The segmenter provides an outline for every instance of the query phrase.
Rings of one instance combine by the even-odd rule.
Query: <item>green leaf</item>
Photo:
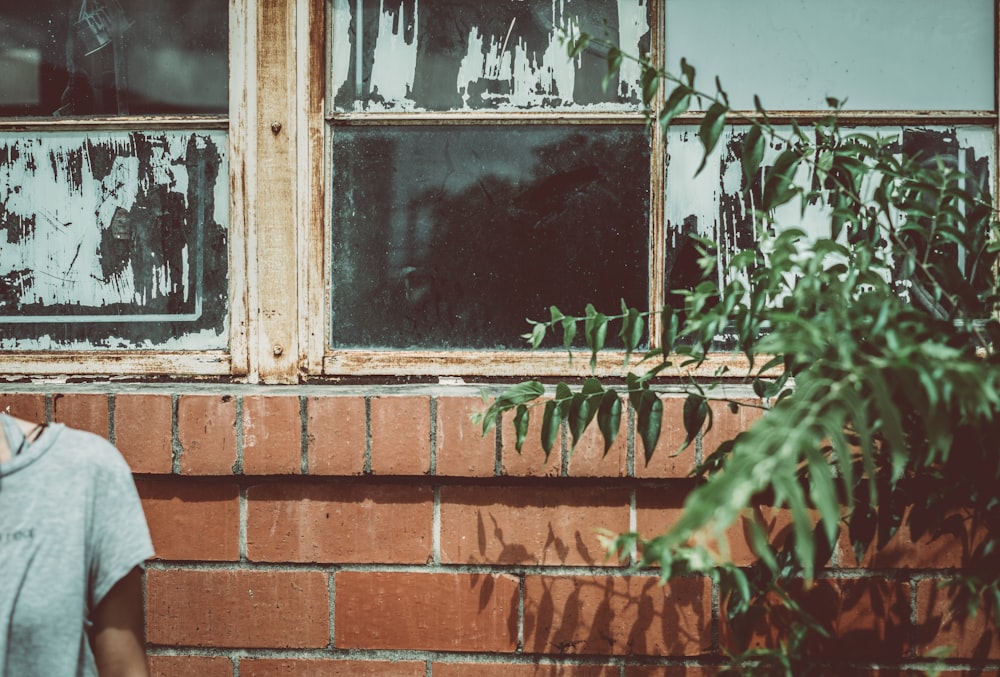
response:
[[[706,399],[701,395],[693,393],[686,397],[683,407],[683,423],[686,435],[684,442],[679,451],[685,449],[694,441],[704,424],[709,412],[709,407]]]
[[[569,42],[568,47],[568,54],[570,59],[574,58],[582,53],[584,49],[588,46],[592,38],[588,33],[581,33],[576,39]]]
[[[765,179],[762,200],[762,210],[770,211],[793,198],[798,192],[792,185],[795,173],[801,160],[800,154],[792,150],[785,150],[777,158],[774,165],[765,171]]]
[[[544,340],[546,333],[547,325],[543,323],[539,322],[534,324],[532,331],[529,338],[532,349],[537,349]]]
[[[562,320],[563,338],[563,344],[568,349],[570,348],[575,337],[577,324],[576,321],[571,318],[565,318]]]
[[[604,454],[606,455],[617,436],[619,432],[622,414],[622,404],[618,393],[610,388],[602,397],[597,415],[598,425],[604,441]]]
[[[641,78],[643,95],[643,104],[647,106],[652,102],[658,90],[660,81],[660,74],[658,70],[644,64]]]
[[[528,408],[524,405],[518,405],[514,417],[513,422],[515,433],[515,448],[519,454],[522,450],[523,444],[526,438],[529,425],[530,416]]]
[[[708,109],[699,128],[699,137],[704,149],[703,160],[695,173],[696,177],[703,170],[706,165],[708,157],[714,149],[725,126],[728,109],[723,103],[715,102]]]
[[[573,396],[569,412],[568,421],[568,425],[571,436],[571,451],[574,449],[579,439],[582,435],[596,410],[592,411],[590,401],[586,395],[582,393],[578,393]]]
[[[488,432],[496,423],[497,416],[504,411],[510,410],[520,404],[525,404],[541,396],[544,392],[544,387],[540,381],[527,381],[515,385],[509,388],[496,398],[487,410],[483,417],[483,433]]]
[[[636,429],[641,438],[643,444],[645,461],[648,465],[660,435],[662,422],[663,408],[663,403],[653,391],[646,389],[642,394],[636,420]]]
[[[754,124],[743,139],[743,169],[745,181],[748,189],[754,184],[756,176],[764,156],[765,144],[761,126]]]
[[[591,351],[590,366],[592,370],[596,367],[597,355],[604,347],[606,338],[608,319],[604,314],[597,312],[592,304],[586,305],[585,336],[587,344]]]
[[[555,394],[555,401],[560,411],[560,418],[565,419],[568,415],[574,394],[565,382],[559,382],[556,387]]]
[[[623,56],[621,51],[616,47],[609,47],[606,57],[607,65],[607,70],[602,82],[602,89],[607,90],[608,85],[617,75],[621,66]]]
[[[541,435],[541,441],[545,456],[545,461],[547,462],[558,438],[560,428],[562,420],[560,410],[555,401],[550,400],[545,403],[543,417]]]
[[[622,322],[622,326],[619,333],[619,337],[624,345],[626,353],[625,361],[626,367],[632,353],[639,344],[645,332],[645,323],[641,315],[637,309],[633,308],[626,308],[623,299],[622,303],[624,316]]]
[[[679,115],[685,112],[689,109],[691,97],[691,90],[683,84],[676,86],[667,99],[659,116],[658,121],[661,131],[665,131],[672,121]]]
[[[810,497],[819,512],[826,536],[829,543],[835,542],[841,516],[840,511],[840,505],[831,469],[825,458],[817,449],[807,446],[805,450],[809,471]]]

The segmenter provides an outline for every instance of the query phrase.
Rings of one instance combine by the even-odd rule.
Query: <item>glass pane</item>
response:
[[[0,116],[43,116],[225,113],[228,108],[228,2],[224,0],[39,0],[0,0]]]
[[[625,62],[620,76],[603,88],[607,60],[596,48],[571,61],[561,36],[578,30],[609,39],[634,55],[648,51],[649,26],[647,0],[524,0],[500,2],[470,0],[333,0],[331,90],[336,110],[580,109],[637,109],[641,91],[638,68]]]
[[[113,132],[91,133],[0,133],[0,265],[0,350],[23,350],[115,348],[220,349],[227,347],[228,269],[228,169],[225,132]]]
[[[628,127],[431,127],[335,129],[333,141],[332,343],[334,347],[467,348],[524,347],[518,337],[528,329],[525,318],[548,318],[550,303],[572,312],[582,312],[587,301],[611,312],[620,309],[620,298],[637,307],[647,306],[649,144],[643,126]]]
[[[694,128],[673,127],[668,133],[668,163],[665,195],[666,243],[666,298],[679,310],[684,301],[670,290],[694,288],[700,278],[693,241],[687,236],[698,235],[721,243],[720,251],[724,264],[737,251],[753,246],[756,240],[752,215],[760,203],[760,190],[746,191],[741,157],[745,128],[732,126],[725,131],[715,152],[710,155],[704,170],[695,178],[695,173],[703,157],[703,147]],[[939,157],[949,165],[978,179],[981,185],[990,186],[994,175],[993,130],[987,127],[966,126],[956,127],[934,127],[917,128],[883,127],[848,130],[896,140],[898,151],[913,156]],[[803,214],[797,199],[778,208],[775,214],[778,226],[795,227],[818,236],[829,236],[829,210],[822,202],[809,206]],[[784,148],[768,145],[762,166],[769,166]],[[802,167],[799,176],[800,182],[808,179],[808,167]],[[722,275],[720,266],[719,286],[729,282]],[[788,139],[794,135],[788,127],[783,132]]]
[[[713,77],[719,76],[735,107],[753,109],[753,94],[757,94],[768,109],[826,109],[826,96],[847,100],[847,108],[887,110],[992,110],[994,106],[994,0],[964,0],[958,3],[935,0],[840,0],[827,2],[800,0],[666,0],[666,64],[676,71],[683,56],[698,70],[701,87],[714,90]]]

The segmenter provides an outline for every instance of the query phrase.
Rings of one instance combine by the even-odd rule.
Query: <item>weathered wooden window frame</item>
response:
[[[323,373],[329,375],[376,376],[399,375],[430,376],[569,376],[590,374],[587,356],[581,353],[570,364],[564,351],[398,350],[327,349],[323,361]],[[525,125],[557,122],[563,124],[645,124],[645,119],[640,113],[578,113],[572,112],[492,113],[475,112],[447,113],[335,113],[328,109],[325,120],[329,131],[339,126],[449,124],[459,125],[474,124]],[[999,87],[994,84],[993,111],[914,110],[910,111],[855,110],[842,112],[842,120],[846,126],[867,126],[988,125],[992,128],[994,161],[1000,158],[1000,137],[998,133]],[[654,128],[651,141],[649,252],[650,308],[663,306],[664,298],[666,232],[664,203],[666,139]],[[665,34],[665,0],[650,0],[652,21],[651,56],[656,64],[663,61]],[[793,119],[805,124],[828,116],[829,110],[776,110],[768,114],[774,124],[787,123]],[[698,371],[702,374],[714,373],[723,365],[736,369],[747,367],[744,358],[727,353],[714,354]],[[596,371],[602,375],[620,374],[623,355],[608,350],[600,356]],[[676,125],[698,126],[703,119],[703,112],[688,112],[678,117]],[[997,66],[1000,52],[1000,30],[994,25],[994,79],[1000,70]],[[660,334],[658,316],[652,316],[650,336],[654,348]],[[994,166],[994,195],[1000,194],[1000,178]],[[658,109],[664,101],[665,93],[662,89],[654,106]],[[328,288],[323,308],[330,308]],[[742,115],[752,116],[754,111],[739,111]],[[324,159],[324,166],[330,166],[328,154]]]
[[[328,132],[334,125],[418,124],[646,124],[640,113],[495,113],[331,114],[325,110],[328,25],[327,2],[308,0],[229,0],[230,36],[229,116],[166,116],[66,119],[0,119],[0,130],[95,129],[99,130],[222,129],[229,133],[230,197],[230,342],[228,351],[186,352],[155,351],[11,352],[0,354],[0,375],[14,377],[102,376],[132,378],[166,375],[185,377],[233,377],[251,382],[292,383],[310,377],[571,376],[588,372],[587,359],[568,361],[563,351],[440,351],[332,350],[328,349],[330,208]],[[860,125],[989,125],[993,132],[994,158],[1000,159],[998,88],[995,84],[993,111],[851,111],[843,113],[845,123]],[[650,264],[651,308],[662,302],[664,271],[664,139],[656,132],[651,139]],[[653,0],[652,57],[661,58],[664,37],[663,0]],[[773,111],[773,122],[815,120],[826,111]],[[619,374],[622,356],[610,352],[603,354],[596,370],[604,374]],[[739,358],[720,353],[703,368],[709,372],[724,364],[741,367]],[[1000,28],[994,25],[994,80],[999,72]],[[682,115],[677,124],[698,125],[703,115],[693,112]],[[994,192],[1000,195],[1000,178],[994,168]],[[654,320],[652,336],[660,334]]]

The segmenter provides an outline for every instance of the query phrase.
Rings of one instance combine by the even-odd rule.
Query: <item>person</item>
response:
[[[33,423],[0,413],[0,648],[0,674],[7,676],[148,677],[144,642],[144,616],[142,598],[142,565],[153,553],[149,532],[130,470],[117,449],[101,437],[57,423]]]

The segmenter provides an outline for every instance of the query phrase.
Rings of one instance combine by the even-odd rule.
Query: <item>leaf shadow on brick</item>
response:
[[[915,629],[915,639],[919,654],[923,655],[940,650],[946,651],[949,658],[983,660],[1000,658],[1000,623],[990,603],[984,603],[983,597],[973,597],[965,587],[948,580],[925,580],[920,583],[918,594],[918,622]]]
[[[710,652],[710,609],[708,588],[702,579],[694,578],[673,581],[662,587],[657,577],[643,575],[621,576],[553,576],[532,577],[526,584],[524,623],[525,650],[532,653],[565,655],[692,656]]]
[[[805,632],[802,653],[808,657],[829,661],[900,660],[909,650],[909,589],[907,585],[889,579],[869,578],[865,579],[824,579],[808,584],[800,579],[786,582],[785,592],[830,635],[826,639],[810,629]],[[768,593],[754,617],[750,618],[744,627],[737,628],[724,618],[721,627],[720,640],[724,650],[738,652],[758,648],[776,648],[788,641],[794,632],[803,630],[798,617],[790,612],[785,603],[773,593]]]

